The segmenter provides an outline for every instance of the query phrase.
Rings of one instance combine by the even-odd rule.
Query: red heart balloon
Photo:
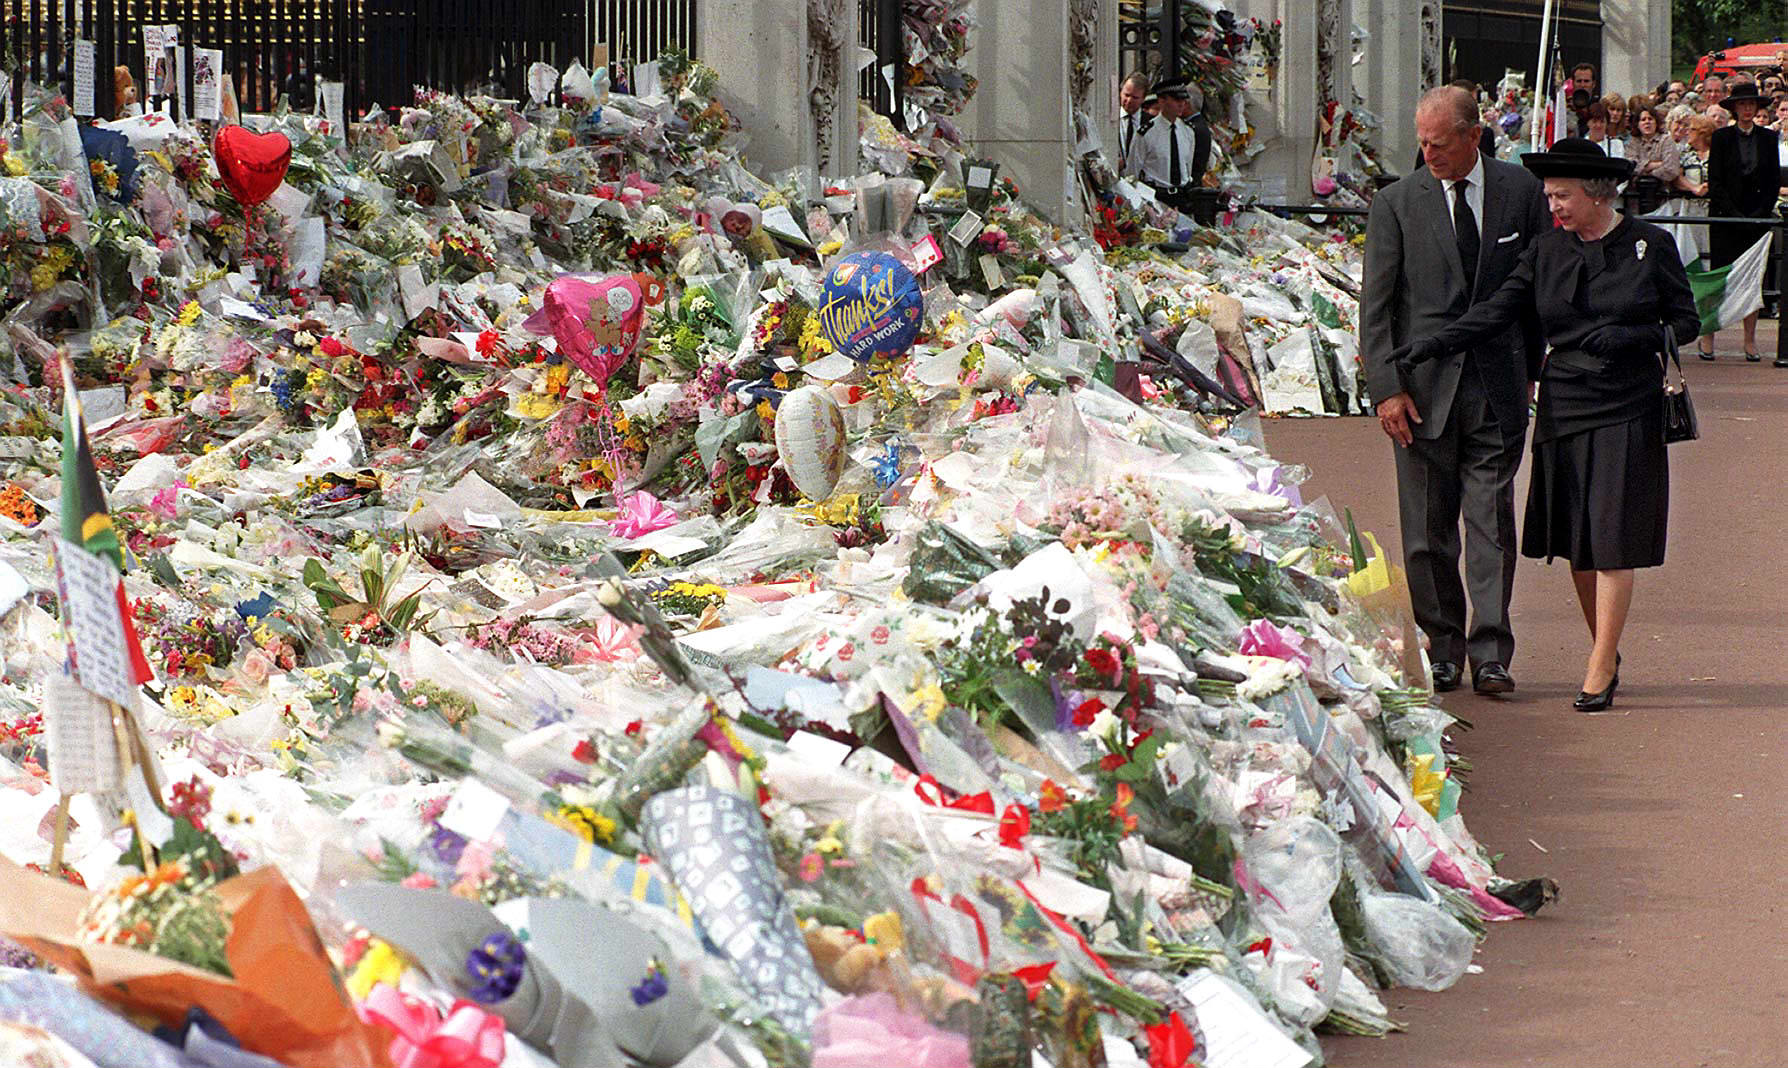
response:
[[[247,206],[259,204],[267,200],[281,184],[289,168],[292,151],[290,140],[281,132],[256,133],[242,126],[230,124],[219,131],[214,142],[214,156],[222,181],[239,203]]]

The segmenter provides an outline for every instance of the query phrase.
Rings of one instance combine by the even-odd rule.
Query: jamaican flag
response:
[[[60,505],[61,533],[63,541],[111,563],[118,576],[113,598],[132,677],[137,685],[154,678],[132,624],[122,579],[125,562],[123,551],[112,522],[88,440],[79,395],[66,359],[63,364],[64,416]]]

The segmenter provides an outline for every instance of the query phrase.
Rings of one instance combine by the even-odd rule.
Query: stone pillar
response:
[[[1649,91],[1670,75],[1672,16],[1670,0],[1601,0],[1603,57],[1601,83],[1605,91],[1618,91],[1628,96]]]
[[[1079,221],[1079,202],[1073,160],[1075,141],[1069,104],[1072,22],[1071,0],[1026,0],[1022,2],[982,3],[972,9],[977,21],[967,62],[978,81],[978,90],[957,120],[963,135],[980,155],[1000,161],[1003,175],[1013,177],[1025,199],[1057,222],[1072,226]]]
[[[1245,170],[1262,200],[1277,203],[1307,204],[1312,194],[1310,176],[1316,144],[1319,89],[1317,54],[1318,32],[1318,5],[1307,0],[1245,0],[1236,6],[1237,14],[1257,18],[1269,23],[1276,18],[1282,20],[1282,49],[1276,83],[1266,103],[1278,132]]]
[[[857,0],[704,0],[695,56],[718,72],[724,99],[750,136],[744,159],[761,174],[803,165],[822,169],[822,177],[857,172],[857,82],[854,63],[858,12]],[[820,144],[821,121],[830,104],[829,130],[824,152]],[[818,29],[831,25],[835,41],[820,41]],[[828,22],[809,15],[828,12],[835,17]],[[826,56],[817,54],[821,45],[829,45]]]
[[[1116,162],[1121,132],[1117,100],[1119,91],[1119,0],[1092,0],[1096,5],[1096,33],[1094,38],[1093,81],[1090,96],[1090,115],[1107,159]]]
[[[1369,31],[1365,61],[1354,71],[1365,108],[1378,116],[1382,123],[1378,136],[1381,160],[1392,173],[1407,174],[1419,146],[1414,133],[1414,108],[1423,89],[1421,18],[1425,0],[1356,0],[1356,21]]]

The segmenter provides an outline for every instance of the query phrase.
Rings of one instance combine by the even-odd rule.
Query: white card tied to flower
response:
[[[90,552],[76,544],[59,538],[57,542],[57,566],[59,589],[72,645],[74,674],[80,685],[104,698],[127,706],[133,702],[137,688],[117,596],[120,574],[111,561]]]

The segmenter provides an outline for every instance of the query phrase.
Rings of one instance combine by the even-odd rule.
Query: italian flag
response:
[[[1730,265],[1707,271],[1689,270],[1688,276],[1701,322],[1701,333],[1705,336],[1736,324],[1762,307],[1762,285],[1771,249],[1771,237],[1767,233]]]

